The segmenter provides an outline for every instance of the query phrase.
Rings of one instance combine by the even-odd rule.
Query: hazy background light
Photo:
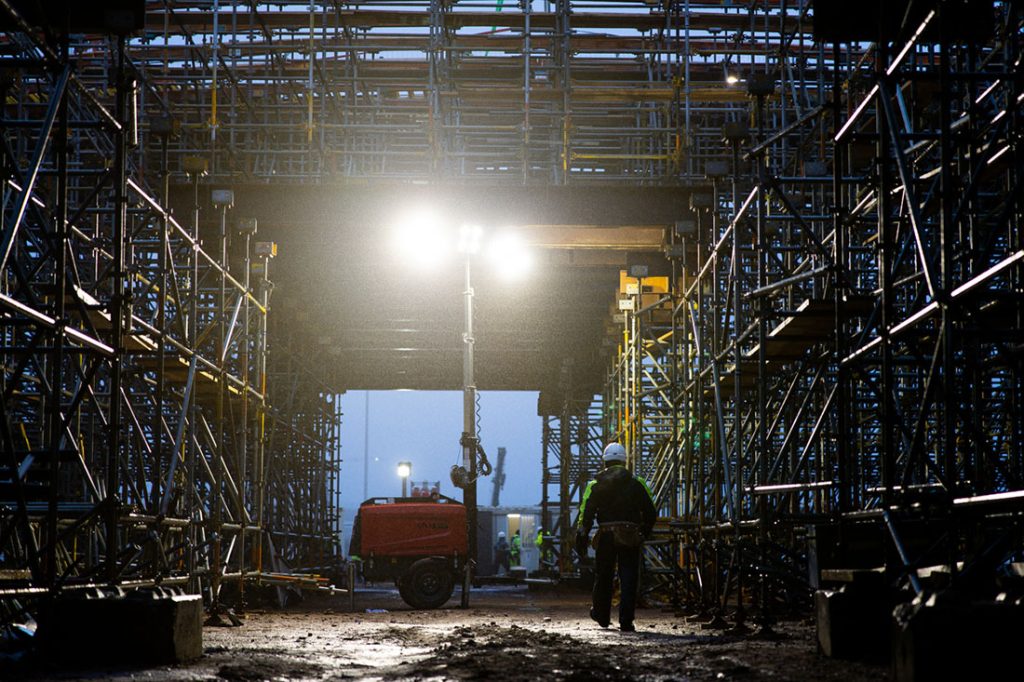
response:
[[[463,225],[460,229],[460,233],[458,247],[459,252],[465,254],[476,254],[480,249],[480,245],[483,235],[483,231],[481,227],[477,225]]]
[[[506,231],[494,235],[489,241],[486,251],[490,267],[503,279],[512,280],[523,278],[533,267],[533,256],[528,246],[522,236],[514,232]]]
[[[723,64],[724,79],[728,85],[736,85],[740,80],[738,68],[731,64],[731,60],[727,57]]]
[[[402,213],[396,223],[393,236],[393,243],[395,250],[403,260],[419,268],[432,269],[451,258],[453,249],[451,232],[444,225],[437,214],[429,208],[414,208]]]

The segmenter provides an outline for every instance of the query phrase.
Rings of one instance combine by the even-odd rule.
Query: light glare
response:
[[[407,462],[399,462],[397,469],[398,476],[402,478],[408,478],[411,474],[411,464]]]
[[[427,208],[407,212],[398,223],[394,236],[395,249],[405,261],[421,268],[435,268],[450,256],[450,239],[437,215]]]
[[[522,278],[532,268],[533,260],[531,252],[521,235],[513,232],[506,232],[495,235],[490,241],[487,252],[491,266],[502,278],[512,280]]]
[[[460,235],[458,249],[459,253],[476,254],[479,250],[483,231],[481,227],[476,225],[463,225],[460,230]]]

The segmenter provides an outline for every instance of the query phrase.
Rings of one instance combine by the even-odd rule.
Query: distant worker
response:
[[[554,564],[553,541],[551,535],[547,533],[543,527],[538,529],[534,543],[538,550],[540,559],[541,568],[553,568]]]
[[[504,575],[508,573],[509,569],[509,553],[510,549],[508,541],[506,539],[506,535],[503,531],[498,533],[498,539],[495,545],[495,559],[498,569],[498,575]]]
[[[638,587],[642,542],[651,534],[657,514],[648,485],[642,478],[636,477],[626,468],[626,450],[619,443],[609,443],[602,454],[604,468],[587,486],[580,506],[575,543],[575,548],[581,559],[587,556],[589,533],[596,518],[598,529],[593,543],[596,549],[595,574],[590,615],[602,628],[609,625],[615,570],[617,564],[621,595],[619,609],[619,625],[622,632],[635,632],[634,618]]]
[[[512,538],[510,548],[510,565],[515,567],[520,565],[521,545],[521,539],[520,532],[517,528]]]

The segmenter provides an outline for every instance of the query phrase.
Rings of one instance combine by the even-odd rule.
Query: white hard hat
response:
[[[498,533],[498,537],[500,538],[504,538],[506,536],[505,532],[502,531]]]
[[[614,442],[607,445],[603,451],[602,458],[605,463],[616,461],[625,462],[627,458],[625,449],[621,444]]]

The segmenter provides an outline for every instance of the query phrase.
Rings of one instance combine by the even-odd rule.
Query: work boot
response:
[[[589,611],[590,618],[599,624],[603,628],[607,628],[611,622],[607,619],[603,619],[599,618],[595,611],[593,607]]]
[[[635,632],[636,629],[633,623],[625,623],[620,625],[620,631],[625,632]]]

